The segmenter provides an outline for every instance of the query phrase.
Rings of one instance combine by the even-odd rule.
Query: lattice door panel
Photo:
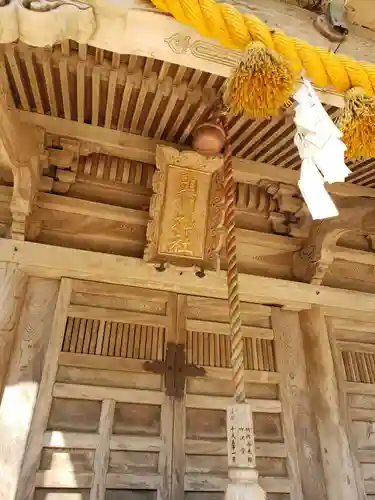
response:
[[[231,379],[228,310],[226,301],[199,297],[187,297],[185,304],[185,338],[187,362],[203,366],[206,372],[203,378],[187,378],[185,399],[181,404],[175,406],[175,420],[183,422],[180,429],[179,440],[175,433],[174,444],[174,467],[180,467],[179,474],[174,474],[176,500],[222,500],[227,483],[226,408],[233,400],[233,384]],[[281,403],[278,389],[279,375],[276,371],[276,364],[274,348],[274,335],[270,320],[271,308],[259,305],[242,304],[245,345],[246,390],[253,407],[256,442],[257,461],[262,483],[267,491],[269,500],[290,500],[290,481],[287,468],[287,450],[285,445]]]
[[[177,298],[173,294],[91,283],[75,282],[53,394],[53,400],[45,435],[36,484],[35,500],[117,500],[124,498],[131,500],[169,500],[171,489],[173,418],[173,400],[165,394],[163,374],[150,373],[143,368],[145,361],[164,361],[166,340],[173,338],[176,312],[173,306]]]
[[[346,318],[331,317],[329,321],[334,339],[338,368],[338,375],[343,386],[347,415],[349,422],[351,437],[356,453],[368,500],[375,500],[375,322],[367,322]]]

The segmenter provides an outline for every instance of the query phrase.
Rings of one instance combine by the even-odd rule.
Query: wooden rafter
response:
[[[190,27],[183,26],[170,17],[155,9],[151,4],[146,2],[140,3],[135,0],[128,0],[116,6],[103,4],[98,7],[94,1],[79,4],[80,8],[74,9],[74,3],[68,7],[60,4],[47,3],[47,8],[39,9],[37,1],[27,8],[22,3],[18,8],[23,12],[18,15],[18,9],[14,9],[12,4],[16,0],[10,0],[10,4],[0,9],[0,27],[4,27],[1,31],[0,42],[7,43],[20,39],[24,42],[36,46],[50,46],[65,39],[70,39],[122,54],[140,53],[161,60],[184,65],[222,76],[228,76],[230,69],[237,61],[239,56],[238,52],[226,49],[194,32]],[[280,29],[289,35],[329,49],[337,49],[334,45],[317,31],[313,25],[315,15],[303,9],[274,0],[260,0],[244,1],[232,0],[233,4],[238,5],[240,9],[256,14],[270,26]],[[340,50],[344,54],[367,61],[374,61],[371,43],[375,38],[372,33],[358,27],[351,27],[349,35]],[[329,91],[322,94],[330,104],[342,102],[342,98]],[[148,33],[148,37],[138,37],[139,32]],[[34,22],[37,15],[38,23]]]
[[[107,52],[92,46],[67,41],[50,49],[30,47],[20,43],[6,45],[4,54],[6,74],[11,86],[12,96],[18,109],[66,119],[70,123],[83,123],[151,138],[185,145],[190,143],[195,127],[204,121],[212,108],[212,103],[225,82],[222,76],[151,58]],[[259,120],[231,117],[229,124],[229,131],[235,155],[240,158],[273,165],[291,171],[299,169],[300,159],[294,143],[295,128],[290,110],[270,120]],[[348,181],[353,183],[373,187],[375,182],[372,173],[375,163],[375,159],[350,164],[353,174]],[[336,106],[329,105],[325,107],[333,119],[340,112]]]

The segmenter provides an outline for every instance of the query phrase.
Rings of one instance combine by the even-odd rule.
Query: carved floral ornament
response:
[[[0,43],[10,43],[20,39],[25,43],[35,46],[49,46],[67,39],[72,39],[80,43],[87,43],[92,37],[96,28],[96,21],[92,7],[87,4],[73,0],[66,1],[58,0],[40,0],[36,1],[22,0],[0,0]]]

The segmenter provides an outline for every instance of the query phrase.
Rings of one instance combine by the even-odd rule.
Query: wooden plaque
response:
[[[147,245],[144,256],[145,261],[161,263],[170,263],[183,266],[196,265],[208,269],[218,269],[218,254],[221,244],[221,231],[223,208],[222,177],[222,157],[207,158],[193,151],[179,151],[170,147],[158,146],[156,153],[156,169],[153,179],[153,194],[150,207],[150,220],[147,231]]]

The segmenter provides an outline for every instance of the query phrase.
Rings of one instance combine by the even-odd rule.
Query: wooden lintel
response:
[[[81,154],[96,152],[151,164],[155,164],[156,145],[160,144],[180,149],[184,146],[133,134],[63,119],[19,110],[16,112],[23,122],[41,127],[48,133],[81,141],[80,150]],[[291,184],[297,186],[300,174],[296,171],[278,167],[264,163],[245,159],[235,158],[233,162],[235,179],[239,182],[254,184],[264,179],[279,183]],[[337,183],[327,186],[328,192],[341,196],[357,196],[375,198],[375,190],[373,189],[348,183]]]
[[[61,230],[68,229],[70,216],[80,216],[86,220],[94,221],[100,221],[95,234],[100,236],[103,227],[100,223],[107,221],[118,222],[133,229],[125,244],[125,233],[107,232],[106,236],[112,238],[112,243],[122,237],[122,250],[116,253],[132,255],[133,249],[138,249],[140,256],[145,244],[145,235],[148,218],[148,213],[144,211],[104,204],[102,203],[45,193],[39,193],[35,205],[34,211],[30,219],[30,225],[46,220],[50,220],[49,214],[59,212],[64,215],[65,226],[59,226]],[[260,264],[264,270],[267,266],[268,275],[274,272],[273,276],[292,279],[291,255],[299,252],[304,243],[302,238],[262,232],[248,229],[236,228],[237,247],[239,266],[245,273],[252,272],[254,268],[259,270]],[[375,268],[375,252],[359,250],[336,245],[334,241],[330,249],[330,262],[341,261],[352,267],[356,264]],[[0,186],[0,209],[9,206],[12,194],[12,187]],[[59,240],[54,241],[54,235],[58,235],[59,231],[54,232],[52,227],[46,244],[58,244]],[[82,234],[82,242],[89,241]],[[97,250],[94,247],[88,249]]]
[[[19,264],[19,269],[32,275],[55,278],[67,277],[84,280],[163,290],[192,295],[220,298],[228,297],[225,272],[207,272],[204,278],[197,277],[191,269],[170,267],[163,272],[139,259],[45,245],[37,243],[0,239],[0,261]],[[241,298],[244,302],[287,305],[299,305],[301,309],[310,304],[350,309],[365,312],[372,312],[375,308],[375,295],[289,281],[241,274],[240,278]]]

